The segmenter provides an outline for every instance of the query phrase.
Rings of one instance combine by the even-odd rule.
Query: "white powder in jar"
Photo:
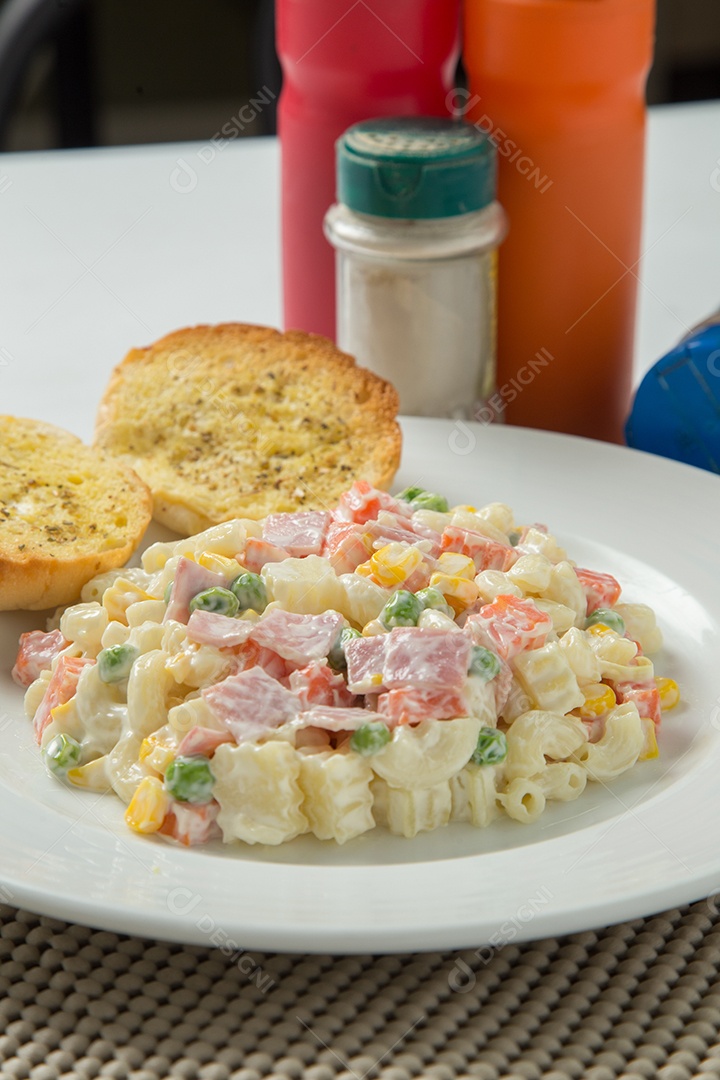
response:
[[[470,416],[489,394],[494,381],[495,301],[495,250],[491,249],[439,260],[381,259],[338,251],[338,345],[355,356],[359,363],[392,382],[399,392],[401,413],[412,415]]]

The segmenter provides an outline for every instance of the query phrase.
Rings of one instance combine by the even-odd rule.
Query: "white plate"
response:
[[[46,776],[22,714],[21,695],[9,678],[18,633],[40,623],[26,614],[1,617],[0,754],[0,899],[44,913],[99,927],[184,942],[295,951],[375,952],[481,946],[576,931],[650,913],[712,894],[720,884],[720,665],[718,539],[720,532],[720,482],[717,477],[674,462],[604,444],[532,431],[409,419],[399,486],[417,483],[459,502],[508,501],[521,522],[547,522],[579,563],[615,574],[624,586],[624,599],[648,602],[657,610],[667,643],[655,666],[681,683],[684,703],[663,720],[660,760],[646,763],[610,787],[591,785],[576,803],[554,805],[531,827],[503,819],[484,831],[458,824],[408,841],[377,830],[342,847],[304,837],[278,849],[232,848],[185,849],[129,833],[122,823],[122,805],[116,798],[68,790]]]

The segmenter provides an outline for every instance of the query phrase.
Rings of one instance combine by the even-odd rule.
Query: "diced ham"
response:
[[[269,515],[265,520],[263,527],[263,539],[279,548],[283,549],[292,557],[301,557],[312,554],[319,555],[322,551],[324,538],[332,515],[323,511],[308,511],[293,513],[280,513]]]
[[[401,587],[406,590],[414,593],[425,588],[429,585],[430,578],[437,564],[425,558],[415,571],[402,583]]]
[[[349,689],[354,693],[362,694],[384,690],[383,677],[386,648],[389,635],[382,634],[377,636],[356,638],[346,642],[344,647],[347,664],[347,680]]]
[[[441,547],[441,534],[435,530],[421,523],[413,516],[408,523],[411,527],[414,534],[421,539],[425,539],[430,541],[432,545],[431,552],[434,558],[440,553]]]
[[[204,804],[194,804],[172,800],[168,812],[158,832],[178,841],[184,845],[189,846],[205,843],[222,835],[216,819],[220,808],[216,799]]]
[[[605,732],[607,717],[607,713],[598,717],[588,718],[582,720],[586,733],[588,742],[593,744],[599,741],[603,736]]]
[[[499,543],[471,530],[451,525],[444,529],[441,540],[441,548],[443,552],[457,552],[473,559],[477,571],[492,570],[505,571],[513,565],[517,558],[517,553],[512,546]]]
[[[296,723],[297,727],[314,727],[333,732],[344,731],[354,731],[366,723],[381,721],[387,724],[387,719],[378,713],[362,708],[347,708],[324,706],[316,706],[299,714]]]
[[[289,674],[290,689],[298,695],[302,709],[309,709],[315,706],[352,706],[356,698],[348,689],[342,674],[334,671],[327,665],[321,662],[314,662]]]
[[[348,667],[348,688],[355,693],[375,693],[408,686],[426,690],[461,691],[467,677],[471,645],[468,637],[458,632],[410,627],[398,627],[387,634],[355,639],[346,643],[345,650]]]
[[[200,726],[195,726],[188,731],[179,744],[177,751],[177,756],[183,756],[202,755],[211,758],[218,746],[228,742],[233,742],[233,738],[229,731],[220,731]]]
[[[375,550],[387,544],[396,542],[416,544],[423,540],[427,549],[427,558],[435,559],[440,551],[440,535],[429,529],[415,527],[411,519],[403,519],[388,513],[383,513],[380,520],[371,520],[364,524],[342,521],[334,521],[330,524],[322,553],[328,558],[337,574],[354,572],[359,565],[367,561]]]
[[[486,647],[495,652],[503,659],[509,660],[521,652],[542,646],[552,628],[552,618],[538,608],[533,601],[502,594],[490,604],[484,605],[479,612],[469,617],[465,625],[474,643]]]
[[[501,668],[499,672],[492,681],[492,685],[494,692],[496,712],[500,715],[510,696],[513,684],[513,673],[511,667],[504,660],[500,659]]]
[[[659,692],[654,683],[641,683],[625,682],[614,685],[614,689],[618,703],[634,702],[637,707],[640,717],[651,719],[658,728],[662,718],[662,712]]]
[[[243,566],[250,572],[259,573],[265,564],[280,562],[289,557],[287,551],[265,540],[254,538],[249,538],[242,554],[238,557]]]
[[[380,695],[377,705],[377,710],[391,727],[397,724],[415,724],[427,719],[443,720],[465,715],[465,703],[462,693],[452,690],[430,690],[408,686],[398,689],[394,689]]]
[[[617,581],[612,575],[576,567],[575,572],[585,592],[587,603],[587,615],[591,614],[599,608],[612,608],[620,598],[621,587]]]
[[[388,636],[383,673],[383,684],[388,689],[410,686],[427,690],[461,690],[465,684],[468,672],[471,645],[465,634],[413,627],[393,628]]]
[[[58,659],[51,678],[34,716],[33,727],[37,743],[40,744],[45,729],[51,721],[51,713],[54,708],[67,702],[75,695],[79,678],[83,669],[95,663],[94,659],[83,657],[70,657],[62,654]]]
[[[275,608],[255,624],[251,637],[257,644],[271,649],[284,658],[295,663],[305,664],[311,661],[327,657],[345,622],[341,614],[334,611],[328,611],[320,615],[304,615]]]
[[[188,638],[195,643],[209,645],[219,649],[233,648],[246,642],[250,636],[254,624],[247,620],[235,619],[219,613],[196,610],[190,615],[187,625]]]
[[[360,524],[376,519],[380,511],[385,509],[398,514],[406,514],[407,510],[401,503],[386,492],[375,488],[367,481],[361,480],[355,482],[350,489],[341,496],[338,506],[333,514],[336,520],[353,521]]]
[[[255,667],[230,676],[220,682],[201,691],[203,697],[217,718],[225,724],[238,743],[251,741],[270,730],[290,721],[297,715],[300,705],[297,696],[266,673],[261,667]]]
[[[389,514],[383,514],[377,521],[369,522],[365,527],[367,533],[371,539],[373,548],[376,549],[392,542],[400,542],[416,544],[423,542],[423,546],[427,548],[427,554],[434,559],[440,552],[440,534],[435,534],[431,537],[425,536],[421,537],[413,528],[410,520],[405,520]]]
[[[333,521],[329,526],[325,539],[322,553],[330,562],[336,574],[352,573],[371,556],[373,550],[372,543],[372,538],[365,527],[352,522],[340,521]]]
[[[228,587],[226,578],[201,566],[197,562],[181,556],[176,570],[166,611],[164,617],[164,621],[173,620],[183,623],[187,623],[190,615],[189,604],[193,597],[202,591],[216,587]]]
[[[41,672],[50,668],[53,660],[69,643],[58,628],[47,633],[38,630],[23,633],[20,638],[20,645],[15,664],[12,670],[12,677],[15,682],[24,687],[28,686],[40,676]]]
[[[518,543],[518,547],[523,544],[531,531],[536,531],[541,533],[547,535],[549,531],[547,525],[543,523],[535,523],[523,526],[520,531],[520,535]]]

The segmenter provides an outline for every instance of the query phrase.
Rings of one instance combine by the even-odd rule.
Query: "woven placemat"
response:
[[[720,1077],[720,905],[714,897],[693,906],[599,930],[517,945],[507,936],[495,947],[451,953],[342,957],[223,952],[216,948],[188,947],[101,932],[0,905],[0,1077],[36,1080],[85,1080],[90,1077],[201,1080],[407,1080],[411,1077],[487,1080],[649,1080],[707,1080]]]

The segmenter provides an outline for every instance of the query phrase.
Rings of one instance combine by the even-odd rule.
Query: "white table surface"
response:
[[[0,155],[0,411],[54,422],[89,440],[96,407],[112,368],[130,347],[145,345],[172,329],[201,322],[232,320],[281,325],[278,148],[273,138],[230,142],[215,151],[202,143]],[[720,102],[656,108],[650,112],[646,203],[636,359],[636,378],[677,341],[688,328],[720,304]]]

